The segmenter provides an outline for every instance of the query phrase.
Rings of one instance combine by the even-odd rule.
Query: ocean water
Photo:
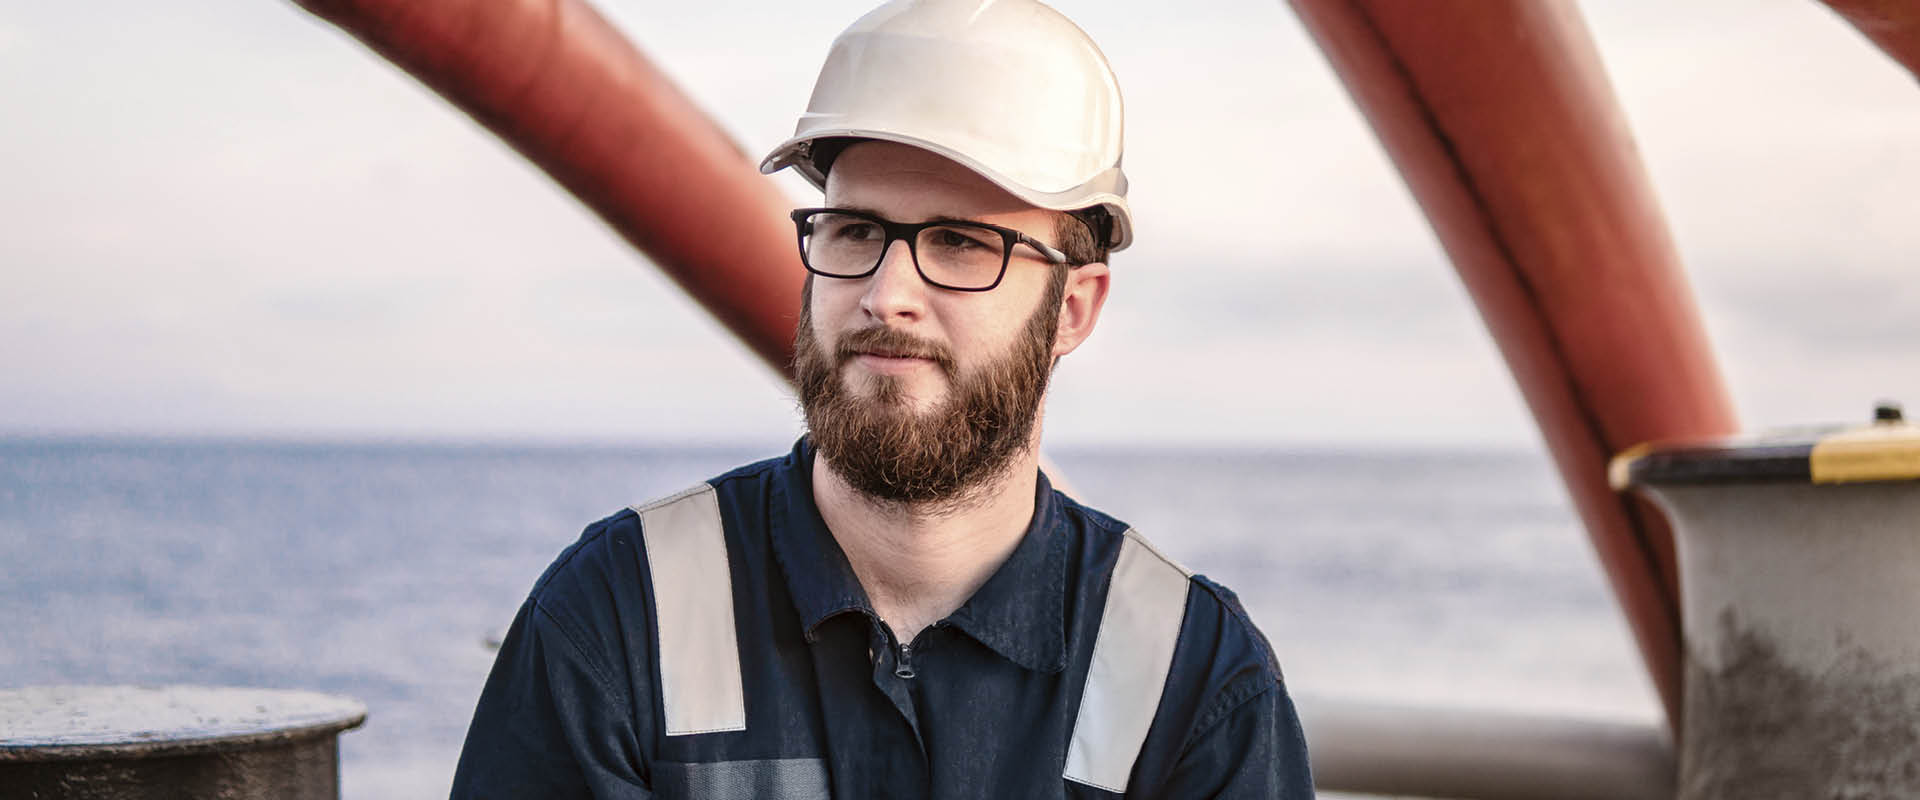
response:
[[[492,660],[485,639],[505,626],[534,580],[585,525],[623,507],[753,460],[785,452],[787,442],[761,448],[359,445],[278,442],[0,439],[0,686],[91,683],[236,685],[310,689],[353,696],[370,707],[367,724],[342,738],[342,790],[348,800],[444,796],[475,699]],[[1591,550],[1544,455],[1525,451],[1225,451],[1112,449],[1050,452],[1083,499],[1132,523],[1173,556],[1235,589],[1275,646],[1294,696],[1576,715],[1631,721],[1657,720],[1657,703]]]

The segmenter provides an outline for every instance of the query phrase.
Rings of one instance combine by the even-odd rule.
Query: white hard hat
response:
[[[761,164],[763,174],[791,166],[820,189],[832,155],[817,144],[821,139],[879,139],[921,147],[965,165],[1033,206],[1064,211],[1100,207],[1112,218],[1107,242],[1114,251],[1127,247],[1132,237],[1122,162],[1122,102],[1116,78],[1095,43],[1065,16],[1035,0],[895,0],[863,16],[835,39],[794,136],[774,149]]]

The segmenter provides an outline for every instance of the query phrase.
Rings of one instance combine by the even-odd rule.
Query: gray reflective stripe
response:
[[[1129,528],[1115,564],[1066,761],[1065,779],[1122,794],[1152,723],[1170,670],[1173,655],[1183,622],[1191,573],[1150,546],[1140,535]]]
[[[716,800],[829,800],[827,771],[821,758],[686,763],[655,762],[653,766],[653,789],[661,799]]]
[[[745,712],[728,555],[716,493],[710,485],[702,484],[671,497],[634,509],[640,516],[655,605],[662,708],[667,736],[745,730]]]

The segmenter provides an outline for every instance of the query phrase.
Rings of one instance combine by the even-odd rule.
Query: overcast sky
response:
[[[784,443],[799,423],[783,385],[579,204],[476,125],[356,43],[285,2],[204,0],[186,5],[107,0],[87,3],[11,3],[0,12],[0,434],[136,433]],[[1535,443],[1538,437],[1498,354],[1395,171],[1290,10],[1274,0],[1218,0],[1198,4],[1065,0],[1056,4],[1100,41],[1122,81],[1138,245],[1116,258],[1113,296],[1094,340],[1062,364],[1047,425],[1053,443]],[[1808,0],[1627,1],[1583,4],[1676,236],[1743,419],[1751,427],[1866,418],[1874,398],[1920,396],[1920,84],[1823,7]],[[831,38],[868,2],[601,2],[599,6],[755,155],[789,135]],[[785,180],[797,203],[810,192]]]

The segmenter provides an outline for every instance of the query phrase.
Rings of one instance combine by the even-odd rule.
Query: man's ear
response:
[[[1094,262],[1070,268],[1061,301],[1061,306],[1052,355],[1057,358],[1073,351],[1090,336],[1098,320],[1109,290],[1110,270],[1106,263]]]

